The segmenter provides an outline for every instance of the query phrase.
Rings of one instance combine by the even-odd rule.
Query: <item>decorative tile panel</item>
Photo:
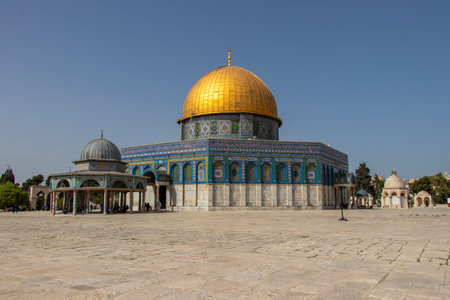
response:
[[[211,121],[211,135],[217,135],[218,133],[218,121]]]
[[[251,121],[243,119],[241,123],[241,134],[245,136],[249,136],[253,134],[252,129],[252,127],[250,122]]]
[[[210,121],[206,120],[202,120],[200,123],[201,127],[201,136],[204,137],[210,136]]]
[[[200,123],[198,122],[196,122],[195,125],[195,129],[194,134],[197,139],[200,135],[201,131],[200,127]]]
[[[231,122],[227,120],[220,120],[218,124],[219,124],[219,135],[222,135],[227,136],[231,134]]]
[[[232,125],[231,129],[233,130],[231,130],[233,135],[238,135],[239,133],[239,121],[232,121]]]

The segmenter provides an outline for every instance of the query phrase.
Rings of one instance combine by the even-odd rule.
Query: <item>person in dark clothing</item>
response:
[[[119,211],[119,206],[117,202],[116,202],[113,209],[113,213],[118,213]]]

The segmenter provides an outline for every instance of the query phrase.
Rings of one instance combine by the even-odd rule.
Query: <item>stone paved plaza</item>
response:
[[[159,213],[116,215],[51,216],[43,212],[0,213],[0,251],[1,255],[0,274],[0,299],[100,299],[104,298],[125,299],[441,299],[450,298],[449,235],[450,209],[444,208],[402,210],[358,210],[344,211],[349,222],[339,222],[340,211],[272,211],[181,213]]]

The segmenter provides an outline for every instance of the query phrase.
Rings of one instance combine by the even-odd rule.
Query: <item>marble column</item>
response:
[[[103,214],[107,214],[107,206],[108,196],[108,192],[105,188],[104,193],[103,210]]]
[[[73,215],[77,215],[77,192],[78,191],[74,190],[73,195]]]
[[[130,197],[129,212],[131,213],[133,212],[134,196],[134,192],[132,191],[130,191]]]
[[[55,192],[54,191],[51,195],[50,200],[50,211],[53,216],[55,214],[53,209],[54,205]]]
[[[142,192],[142,206],[143,208],[146,202],[145,201],[145,192],[146,191]]]
[[[90,199],[91,195],[91,193],[89,190],[87,193],[87,212],[90,213],[91,213],[91,205],[90,207],[91,201],[91,197]]]
[[[159,211],[161,210],[161,206],[159,200],[159,193],[160,193],[159,189],[159,185],[156,185],[155,188],[156,191],[155,196],[155,208],[158,212]]]
[[[142,212],[142,192],[138,192],[139,194],[138,208],[138,212]]]
[[[67,191],[64,191],[63,194],[63,212],[66,208],[66,203],[67,195]]]

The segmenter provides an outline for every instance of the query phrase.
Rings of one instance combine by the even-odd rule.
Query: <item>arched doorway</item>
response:
[[[399,199],[396,193],[393,193],[391,196],[391,202],[393,207],[397,206],[397,208],[400,204]]]
[[[37,196],[36,201],[36,210],[42,210],[46,205],[46,198],[44,192],[40,191],[42,192],[38,192],[36,196]]]
[[[420,197],[418,197],[416,198],[417,204],[418,207],[422,206],[423,202],[422,204],[422,198]]]

